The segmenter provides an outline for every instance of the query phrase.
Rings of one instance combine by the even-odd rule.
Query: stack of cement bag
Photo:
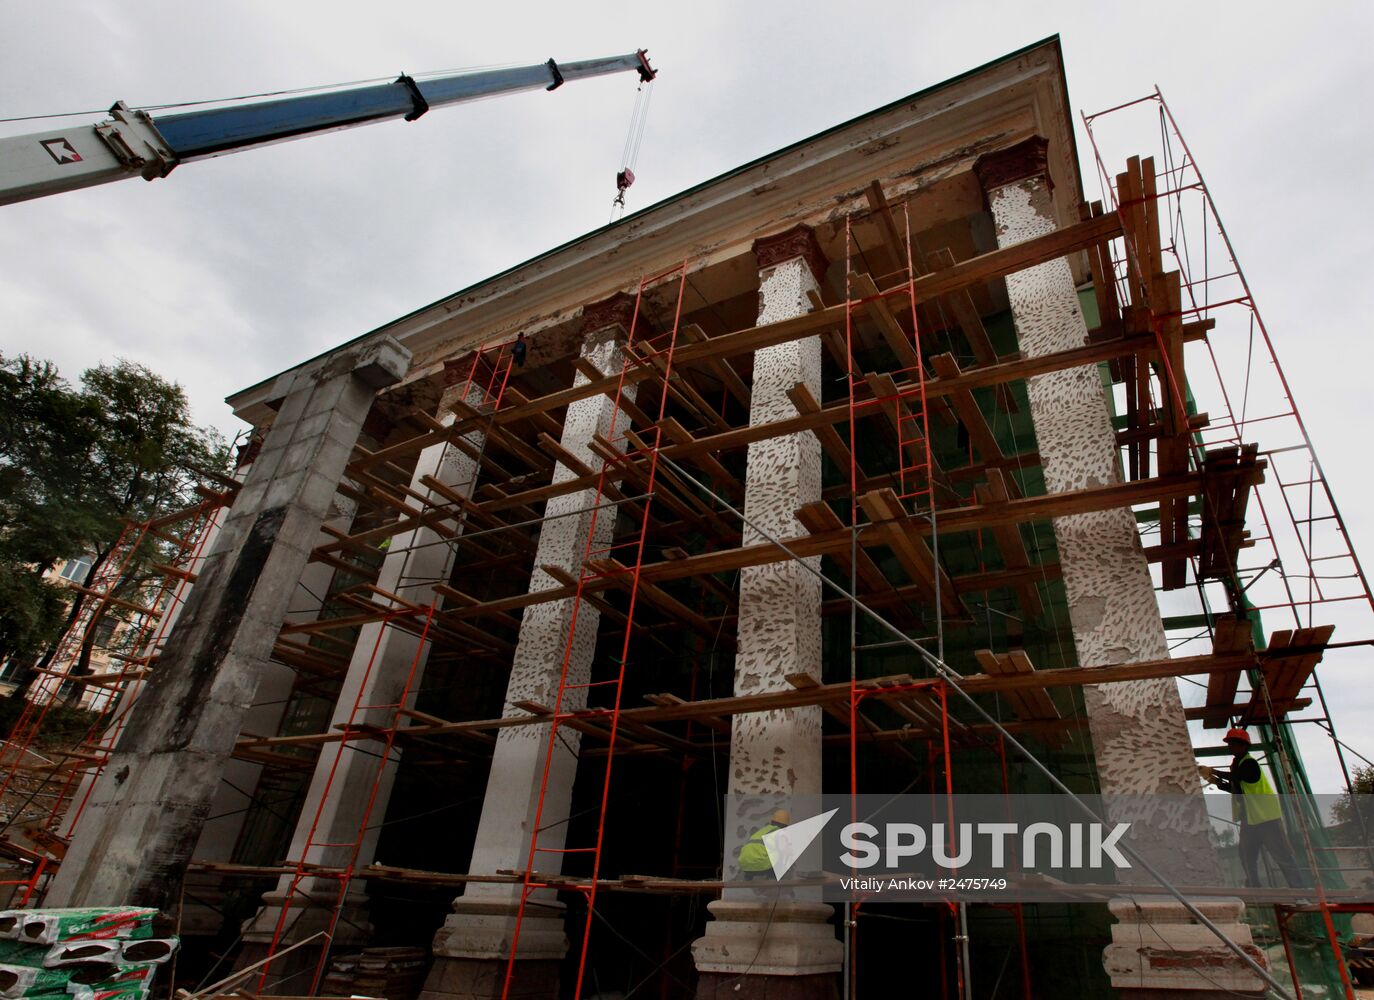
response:
[[[79,908],[0,911],[0,998],[53,998],[88,1000],[147,1000],[156,968],[171,957],[179,942],[174,938],[155,938],[153,923],[157,910],[137,908]]]

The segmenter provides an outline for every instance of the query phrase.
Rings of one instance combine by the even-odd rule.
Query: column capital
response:
[[[584,334],[618,326],[628,332],[634,322],[636,298],[624,292],[617,292],[607,298],[584,306],[582,313],[582,330]]]
[[[323,365],[318,377],[325,378],[333,377],[344,372],[349,372],[375,390],[387,388],[401,381],[407,373],[412,354],[392,336],[386,335],[330,356]]]
[[[236,447],[234,470],[237,471],[251,465],[261,452],[268,428],[255,426],[249,438]]]
[[[755,240],[752,249],[761,270],[775,266],[789,260],[800,257],[807,264],[818,284],[822,281],[829,263],[820,246],[813,228],[804,224],[798,224],[785,231]]]
[[[441,421],[454,412],[454,404],[460,401],[479,407],[485,394],[483,378],[474,377],[474,366],[479,358],[478,351],[471,350],[459,356],[444,359],[442,372],[439,382],[440,391],[436,414]]]
[[[1048,140],[1042,136],[1036,135],[1013,145],[982,155],[975,161],[973,169],[984,191],[989,193],[998,188],[1041,175],[1051,187],[1048,166]]]
[[[474,362],[475,351],[469,351],[459,356],[442,359],[441,388],[448,388],[467,381]]]

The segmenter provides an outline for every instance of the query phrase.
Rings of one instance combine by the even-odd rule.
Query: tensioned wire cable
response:
[[[1045,777],[1056,790],[1067,797],[1077,808],[1094,821],[1100,821],[1100,817],[994,717],[981,706],[959,683],[962,677],[939,657],[911,639],[844,587],[830,580],[784,544],[668,456],[660,455],[660,459],[680,475],[715,498],[729,512],[796,563],[820,580],[822,587],[829,587],[901,642],[907,645],[987,723],[991,725],[1013,749]],[[1182,905],[1198,923],[1202,925],[1268,985],[1270,990],[1283,1000],[1293,1000],[1278,981],[1263,968],[1147,860],[1128,844],[1122,843],[1119,847],[1126,855]]]

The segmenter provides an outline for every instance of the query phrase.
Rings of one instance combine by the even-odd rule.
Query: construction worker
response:
[[[776,809],[772,815],[771,821],[753,832],[747,841],[739,850],[739,866],[743,879],[748,880],[769,877],[772,873],[772,865],[763,838],[768,834],[787,827],[790,823],[790,813],[785,809]]]
[[[511,350],[513,361],[517,367],[523,368],[526,362],[527,350],[527,345],[525,341],[525,333],[519,332]]]
[[[1223,739],[1233,758],[1230,770],[1202,767],[1201,772],[1209,782],[1232,794],[1232,817],[1239,825],[1239,849],[1247,887],[1260,889],[1259,858],[1262,850],[1280,868],[1290,888],[1308,887],[1305,875],[1296,863],[1284,829],[1280,802],[1271,783],[1256,759],[1250,754],[1251,740],[1243,728],[1231,728]]]

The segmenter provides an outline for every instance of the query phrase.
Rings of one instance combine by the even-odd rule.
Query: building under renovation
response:
[[[1054,792],[1048,773],[1075,793],[1200,795],[1198,727],[1248,726],[1282,790],[1306,790],[1290,725],[1326,712],[1313,669],[1337,640],[1364,641],[1374,604],[1200,175],[1159,94],[1086,120],[1094,149],[1078,148],[1058,39],[1049,39],[755,161],[414,312],[229,397],[254,432],[233,481],[182,515],[130,529],[173,548],[140,652],[92,682],[113,693],[87,743],[58,766],[11,763],[11,780],[47,783],[49,812],[11,847],[19,901],[53,906],[151,904],[176,917],[183,943],[177,982],[189,990],[250,968],[225,994],[417,997],[876,997],[910,993],[982,997],[1258,995],[1266,986],[1238,950],[1308,997],[1348,990],[1337,907],[1317,890],[1265,911],[1239,896],[1202,902],[1217,937],[1175,898],[1143,885],[1097,903],[845,905],[743,892],[724,796]],[[1205,833],[1145,840],[1144,854],[1186,858],[1191,884],[1214,883],[1226,857]],[[11,739],[18,744],[43,721],[41,697]]]

